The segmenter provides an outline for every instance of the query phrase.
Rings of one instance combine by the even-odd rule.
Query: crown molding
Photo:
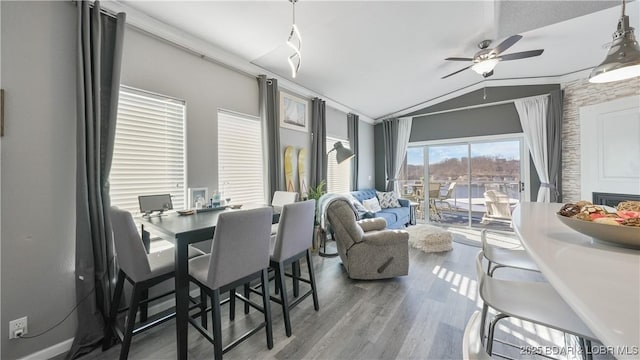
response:
[[[122,12],[126,13],[126,19],[127,25],[154,37],[216,64],[250,77],[256,77],[261,74],[277,79],[280,85],[287,90],[294,92],[302,96],[311,98],[316,97],[323,98],[328,106],[346,113],[355,113],[359,115],[359,119],[370,124],[375,124],[373,119],[357,111],[322,94],[307,88],[258,66],[240,57],[206,41],[174,27],[129,6],[118,0],[102,1],[101,6],[107,11],[115,13]]]

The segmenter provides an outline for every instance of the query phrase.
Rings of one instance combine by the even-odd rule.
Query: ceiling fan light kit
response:
[[[478,74],[483,75],[491,73],[500,60],[497,58],[489,58],[491,59],[482,60],[474,64],[471,68],[474,71]]]
[[[288,38],[286,44],[295,52],[289,56],[287,60],[292,72],[292,77],[295,78],[299,70],[301,63],[301,51],[302,40],[297,26],[295,22],[295,5],[298,0],[289,0],[292,4],[293,12],[293,16],[292,27]]]
[[[589,77],[589,82],[594,83],[604,83],[622,80],[640,76],[640,48],[635,38],[634,29],[629,24],[629,17],[625,15],[625,1],[623,0],[622,5],[622,15],[618,21],[617,28],[613,35],[613,41],[605,59],[601,64],[594,68]]]
[[[543,49],[533,50],[507,54],[502,53],[512,46],[523,37],[520,35],[512,35],[506,39],[493,49],[490,49],[491,40],[483,40],[477,46],[481,49],[471,58],[455,57],[451,57],[444,59],[451,61],[461,61],[468,62],[472,60],[473,64],[442,77],[444,79],[470,68],[475,72],[486,78],[493,75],[493,71],[497,64],[502,61],[507,61],[527,58],[541,55],[544,51]]]

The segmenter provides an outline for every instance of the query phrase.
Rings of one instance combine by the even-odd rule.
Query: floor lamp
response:
[[[355,157],[355,153],[349,149],[345,148],[340,141],[334,143],[333,148],[327,152],[326,157],[328,163],[328,156],[332,151],[336,151],[336,162],[339,164],[352,158]],[[326,253],[326,245],[327,237],[325,233],[322,240],[323,243],[318,252],[320,256],[325,257],[333,257],[338,256],[338,252],[332,253]]]

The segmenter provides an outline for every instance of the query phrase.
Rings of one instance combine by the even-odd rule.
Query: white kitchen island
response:
[[[568,228],[557,219],[556,214],[562,204],[536,203],[522,203],[513,212],[513,226],[525,248],[549,282],[600,340],[619,359],[640,359],[640,250],[628,249],[597,241]]]

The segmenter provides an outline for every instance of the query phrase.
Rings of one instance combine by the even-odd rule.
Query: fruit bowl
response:
[[[640,249],[640,227],[604,224],[572,218],[556,214],[559,220],[564,224],[574,230],[587,236],[589,236],[601,241],[612,243],[636,249]]]

